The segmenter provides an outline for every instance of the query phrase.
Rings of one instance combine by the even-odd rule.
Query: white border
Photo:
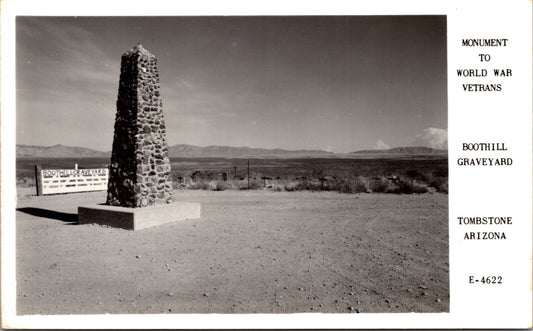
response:
[[[532,183],[531,30],[532,3],[526,0],[496,1],[330,1],[325,2],[285,1],[252,2],[248,1],[201,1],[170,4],[162,0],[132,1],[3,0],[1,4],[1,170],[1,182],[2,326],[22,328],[296,328],[523,328],[531,327],[531,237]],[[193,15],[428,15],[447,15],[448,35],[449,156],[450,164],[450,313],[428,314],[322,314],[148,315],[106,315],[16,316],[14,303],[16,297],[15,274],[15,133],[15,15],[55,16],[102,16],[143,15],[166,16]],[[477,66],[474,49],[462,49],[459,44],[462,38],[489,38],[494,37],[512,39],[512,45],[504,50],[488,50],[498,54],[501,66],[514,68],[515,75],[508,85],[513,87],[500,95],[489,94],[481,95],[466,94],[459,89],[462,82],[453,74],[456,68]],[[466,214],[478,216],[497,215],[513,216],[515,224],[505,229],[513,239],[503,242],[466,242],[461,238],[466,229],[457,226],[456,217]],[[515,164],[512,168],[500,169],[478,168],[471,170],[458,167],[454,162],[458,157],[500,156],[494,155],[466,154],[460,150],[461,142],[505,142],[512,150],[506,155],[514,158]],[[472,273],[481,274],[490,273],[503,274],[508,282],[504,287],[474,287],[465,283],[465,277]]]

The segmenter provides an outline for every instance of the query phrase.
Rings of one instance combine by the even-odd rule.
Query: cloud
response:
[[[374,146],[374,149],[379,150],[385,150],[390,148],[391,147],[380,139],[379,138]]]
[[[418,146],[422,146],[429,147],[437,149],[447,149],[448,141],[448,136],[447,129],[442,129],[429,127],[429,128],[424,129],[422,133],[417,135],[414,143]]]

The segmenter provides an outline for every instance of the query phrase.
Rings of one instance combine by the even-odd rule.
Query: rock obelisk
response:
[[[173,202],[172,184],[170,178],[170,162],[168,156],[168,147],[166,139],[166,129],[163,114],[156,57],[145,49],[140,43],[122,55],[121,62],[121,68],[114,133],[111,162],[109,169],[109,178],[107,204],[116,206],[131,207],[144,207]]]

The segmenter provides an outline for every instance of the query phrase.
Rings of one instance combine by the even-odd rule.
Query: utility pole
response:
[[[36,189],[36,195],[38,196],[42,196],[42,173],[41,175],[42,166],[40,165],[35,165],[35,171]]]
[[[248,158],[247,165],[247,187],[249,190],[250,186],[250,162]]]

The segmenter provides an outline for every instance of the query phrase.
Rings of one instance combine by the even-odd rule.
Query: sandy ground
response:
[[[134,232],[94,225],[77,225],[77,205],[104,202],[106,192],[101,192],[35,197],[31,188],[18,190],[17,221],[17,314],[148,313],[279,313],[312,312],[362,313],[371,312],[444,312],[449,310],[448,222],[448,195],[438,194],[408,195],[378,194],[342,194],[331,192],[206,191],[176,191],[177,200],[202,202],[202,219],[177,222]]]

